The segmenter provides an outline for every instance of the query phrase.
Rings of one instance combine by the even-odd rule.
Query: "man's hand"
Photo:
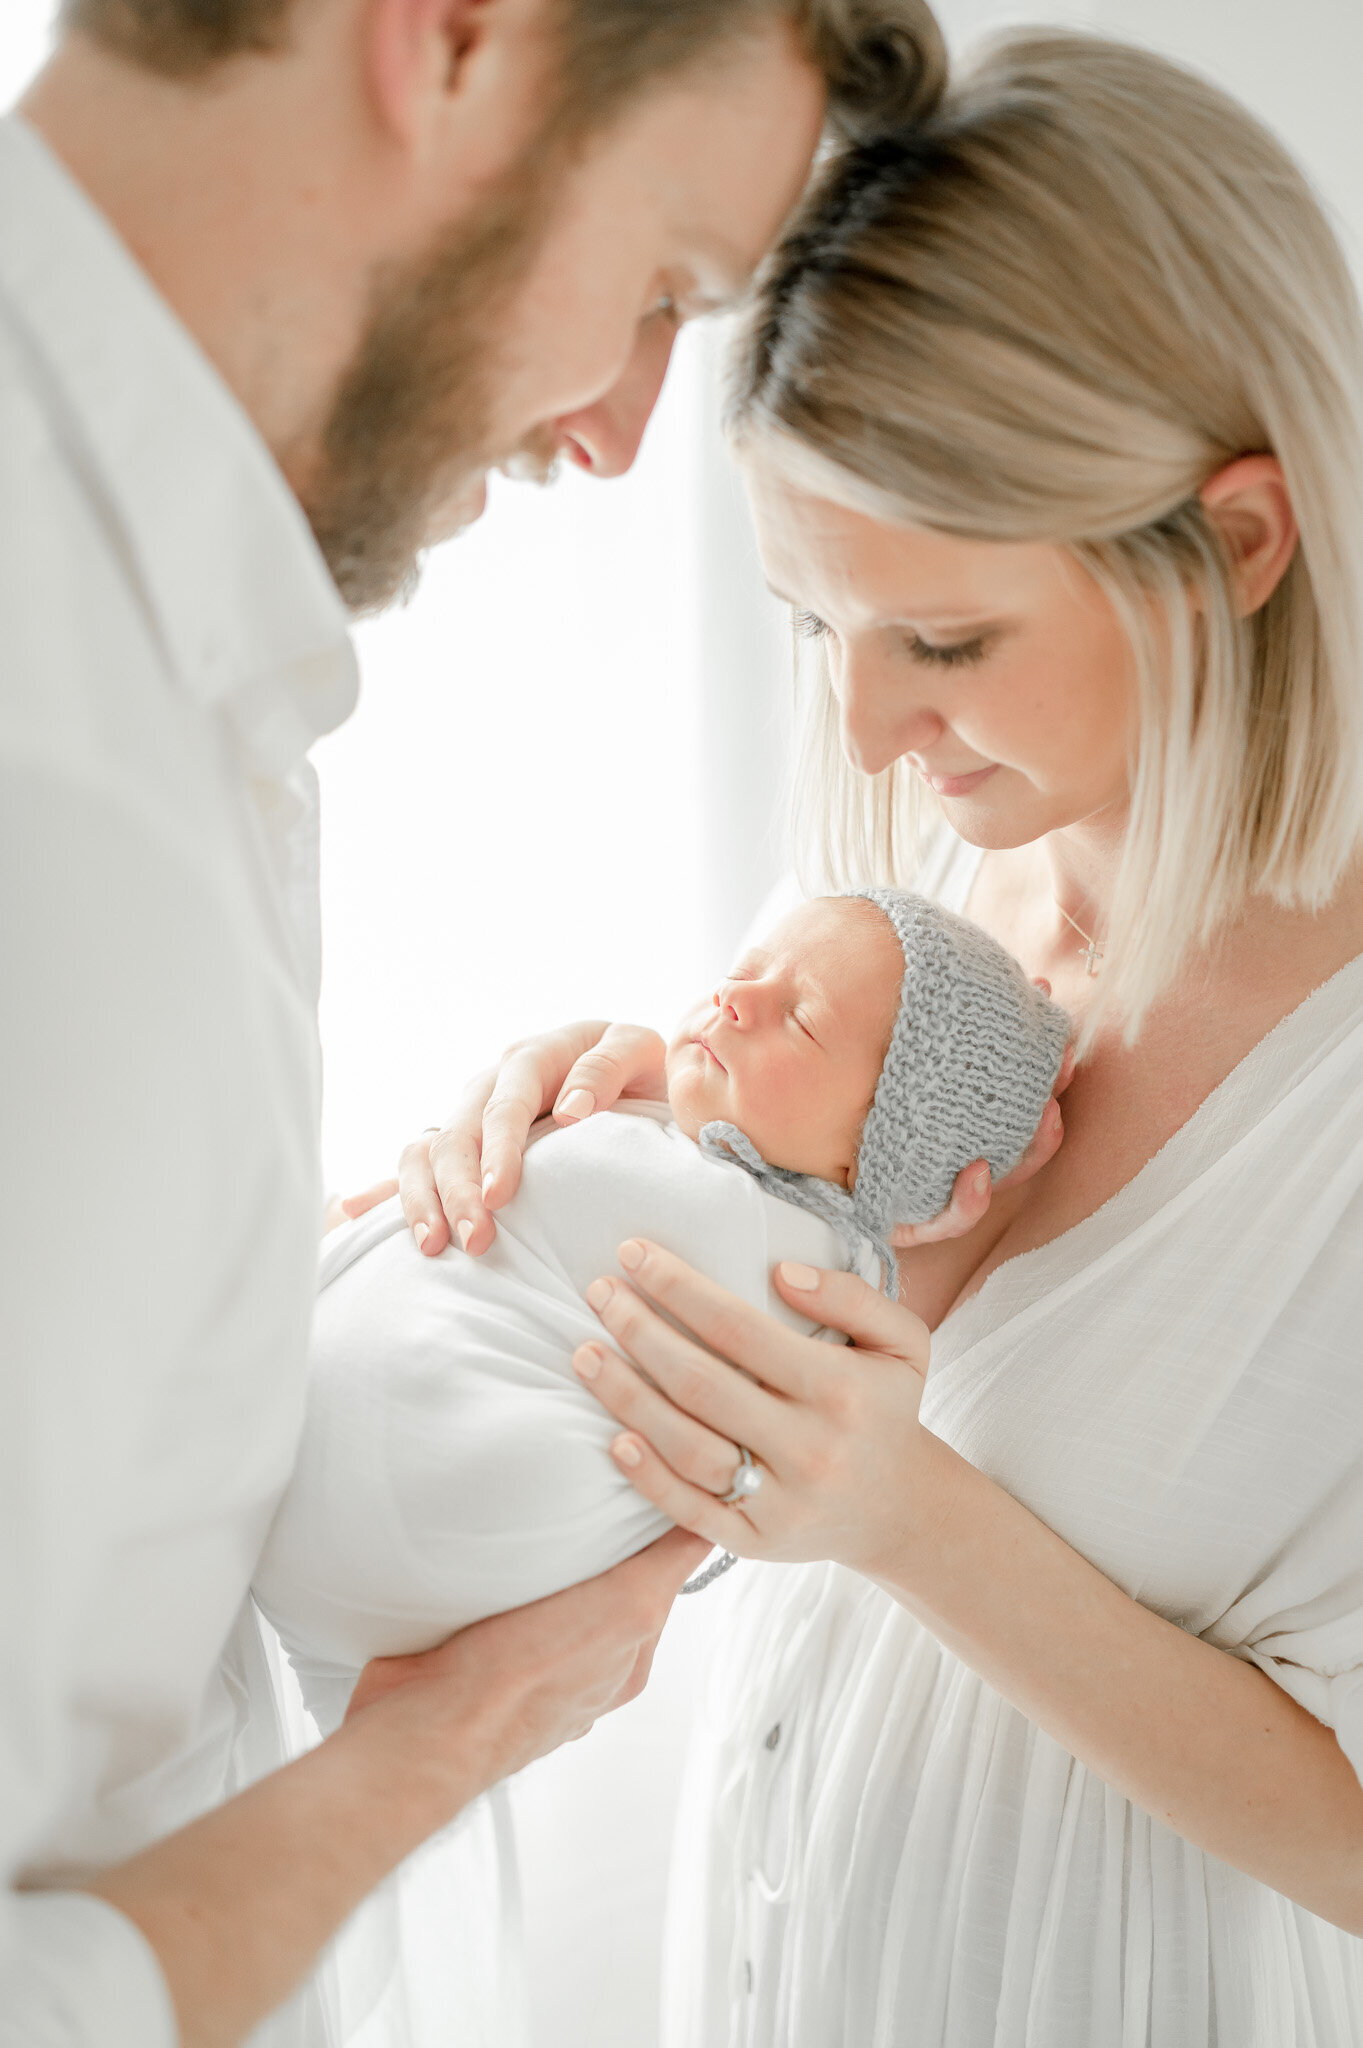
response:
[[[105,1899],[139,1927],[159,1959],[175,2007],[183,2048],[233,2048],[292,1992],[328,1939],[376,1884],[479,1793],[567,1739],[584,1733],[598,1716],[634,1697],[645,1681],[658,1637],[675,1595],[709,1545],[678,1529],[602,1577],[465,1630],[423,1657],[379,1661],[366,1668],[343,1728],[321,1745],[182,1830],[90,1880],[83,1888]]]
[[[485,1775],[492,1784],[567,1740],[585,1734],[597,1718],[637,1697],[646,1683],[659,1636],[676,1593],[707,1550],[703,1542],[676,1529],[632,1558],[598,1577],[541,1600],[470,1626],[427,1653],[374,1660],[362,1672],[346,1714],[346,1725],[370,1714],[400,1713],[438,1731],[447,1724],[458,1733],[461,1770],[468,1766],[473,1741],[486,1745]]]

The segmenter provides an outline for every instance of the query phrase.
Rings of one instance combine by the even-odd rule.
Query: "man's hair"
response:
[[[562,54],[557,122],[580,133],[598,129],[648,86],[703,62],[774,20],[791,20],[829,83],[829,123],[846,140],[866,140],[913,122],[937,102],[947,72],[944,39],[926,0],[548,0],[546,23]],[[131,61],[167,76],[191,78],[242,55],[266,55],[287,49],[296,0],[62,0],[61,21]]]

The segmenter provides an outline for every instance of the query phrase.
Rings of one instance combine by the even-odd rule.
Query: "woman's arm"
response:
[[[551,1111],[559,1122],[576,1122],[625,1098],[666,1100],[665,1041],[648,1027],[588,1020],[512,1045],[499,1065],[475,1076],[442,1129],[424,1132],[402,1152],[398,1177],[337,1203],[327,1226],[358,1215],[397,1192],[420,1249],[434,1257],[454,1239],[473,1256],[486,1251],[496,1233],[492,1215],[516,1194],[527,1136],[533,1123]],[[898,1229],[892,1237],[901,1248],[962,1235],[976,1226],[988,1210],[993,1189],[987,1165],[978,1160],[961,1169],[948,1208],[929,1223]],[[1024,1182],[1053,1156],[1064,1138],[1059,1102],[1053,1098],[1025,1155],[999,1188]],[[1075,1065],[1071,1046],[1055,1086],[1056,1098],[1067,1087]]]
[[[679,1523],[746,1557],[836,1560],[879,1582],[988,1683],[1108,1783],[1195,1844],[1350,1931],[1363,1934],[1363,1788],[1332,1734],[1255,1667],[1165,1621],[1124,1594],[1037,1518],[923,1427],[917,1415],[929,1349],[924,1325],[850,1275],[778,1267],[778,1288],[793,1307],[854,1339],[847,1349],[806,1339],[752,1310],[650,1244],[635,1265],[630,1245],[620,1255],[634,1285],[697,1335],[708,1351],[675,1332],[625,1286],[598,1282],[589,1297],[619,1349],[651,1376],[652,1387],[606,1346],[589,1347],[578,1368],[628,1432],[614,1452],[636,1488]],[[767,1470],[761,1492],[740,1511],[714,1499],[731,1485],[737,1441],[751,1448]]]
[[[183,2048],[230,2048],[288,1996],[329,1937],[382,1878],[480,1792],[587,1727],[641,1690],[670,1602],[706,1547],[677,1531],[596,1580],[471,1627],[424,1656],[381,1661],[366,1667],[344,1727],[320,1746],[177,1833],[91,1880],[82,1888],[108,1901],[140,1928],[158,1957],[176,2010]]]

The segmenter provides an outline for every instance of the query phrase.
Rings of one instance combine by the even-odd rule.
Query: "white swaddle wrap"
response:
[[[479,1618],[540,1598],[622,1561],[663,1532],[667,1521],[631,1488],[607,1453],[618,1426],[572,1372],[572,1352],[602,1328],[582,1296],[595,1277],[620,1274],[616,1249],[631,1234],[650,1237],[751,1303],[808,1330],[771,1288],[771,1266],[782,1258],[842,1269],[850,1256],[828,1224],[767,1194],[742,1169],[706,1158],[657,1105],[631,1104],[563,1130],[546,1123],[533,1134],[520,1191],[499,1218],[495,1244],[478,1260],[452,1249],[431,1260],[417,1251],[396,1199],[332,1234],[323,1249],[306,1421],[296,1467],[257,1570],[254,1595],[286,1645],[310,1706],[323,1728],[336,1725],[359,1667],[371,1657],[423,1650]]]

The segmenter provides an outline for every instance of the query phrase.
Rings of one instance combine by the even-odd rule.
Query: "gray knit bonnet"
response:
[[[1010,953],[970,920],[903,889],[875,888],[851,893],[876,905],[891,923],[902,948],[905,966],[891,1039],[861,1136],[854,1189],[768,1165],[735,1125],[711,1122],[699,1136],[709,1155],[735,1160],[779,1196],[824,1217],[854,1247],[870,1242],[883,1261],[886,1293],[896,1292],[895,1261],[887,1240],[895,1225],[927,1221],[948,1205],[957,1173],[974,1159],[985,1158],[995,1180],[1018,1164],[1038,1126],[1062,1062],[1070,1029],[1067,1014],[1035,987]]]

